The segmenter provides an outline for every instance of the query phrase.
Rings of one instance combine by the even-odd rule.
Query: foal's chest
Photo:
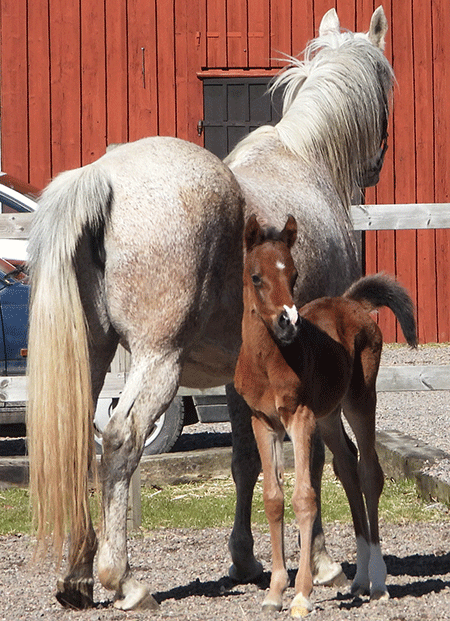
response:
[[[253,357],[247,357],[242,351],[236,367],[235,384],[236,390],[241,394],[251,409],[256,413],[263,413],[267,418],[279,420],[294,413],[298,406],[301,399],[302,386],[299,377],[278,353],[269,359],[264,359],[260,354]]]

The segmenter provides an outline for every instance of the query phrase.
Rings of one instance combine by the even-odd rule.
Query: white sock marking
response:
[[[368,543],[362,536],[358,536],[356,540],[357,546],[357,566],[356,575],[353,582],[353,588],[358,587],[365,589],[369,589],[369,571],[370,549]]]
[[[371,592],[378,591],[385,591],[386,587],[385,582],[387,573],[385,564],[379,544],[371,544],[370,547],[369,575],[371,583]]]

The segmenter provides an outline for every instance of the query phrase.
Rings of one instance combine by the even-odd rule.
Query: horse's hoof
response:
[[[67,580],[60,578],[57,582],[57,589],[56,598],[63,607],[70,608],[77,610],[81,610],[93,607],[93,589],[94,583],[93,578],[76,580]]]
[[[133,598],[129,597],[129,596],[123,599],[119,599],[115,600],[114,605],[117,609],[124,610],[124,611],[129,610],[141,611],[148,610],[156,610],[160,607],[158,603],[150,593],[147,593],[145,597],[137,602],[133,602]]]
[[[353,597],[357,597],[366,596],[370,594],[370,590],[369,587],[363,584],[357,584],[353,583],[351,589],[351,594]]]
[[[291,604],[290,611],[291,617],[296,618],[302,618],[307,616],[312,610],[312,606],[308,599],[306,599],[302,594],[297,594]]]
[[[379,588],[381,589],[376,589],[370,593],[370,599],[373,600],[388,600],[390,597],[389,592],[385,589]]]
[[[229,577],[233,580],[239,583],[247,583],[252,582],[258,580],[263,573],[263,565],[254,558],[252,563],[245,567],[244,566],[238,567],[234,564],[230,566],[229,573]]]
[[[313,574],[313,584],[315,585],[340,587],[346,585],[347,579],[340,564],[335,562],[328,558],[328,559],[323,558],[319,566]]]
[[[156,610],[160,606],[150,593],[147,587],[141,584],[133,578],[129,578],[122,586],[120,591],[116,596],[113,606],[121,610]]]

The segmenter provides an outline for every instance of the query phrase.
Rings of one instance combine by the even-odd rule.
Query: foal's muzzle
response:
[[[289,308],[286,305],[283,310],[279,315],[276,321],[274,328],[275,336],[283,345],[287,345],[293,342],[297,335],[300,323],[300,317],[295,306]]]

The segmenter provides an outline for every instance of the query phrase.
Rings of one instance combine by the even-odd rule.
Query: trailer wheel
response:
[[[175,397],[168,409],[155,423],[151,432],[146,441],[143,453],[143,455],[154,455],[170,451],[179,437],[183,429],[185,413],[183,399],[182,397]],[[105,400],[99,400],[94,421],[95,427],[95,441],[97,454],[102,454],[102,431],[105,427],[113,413],[114,408],[117,403],[117,399],[114,399],[106,404],[101,402]]]

